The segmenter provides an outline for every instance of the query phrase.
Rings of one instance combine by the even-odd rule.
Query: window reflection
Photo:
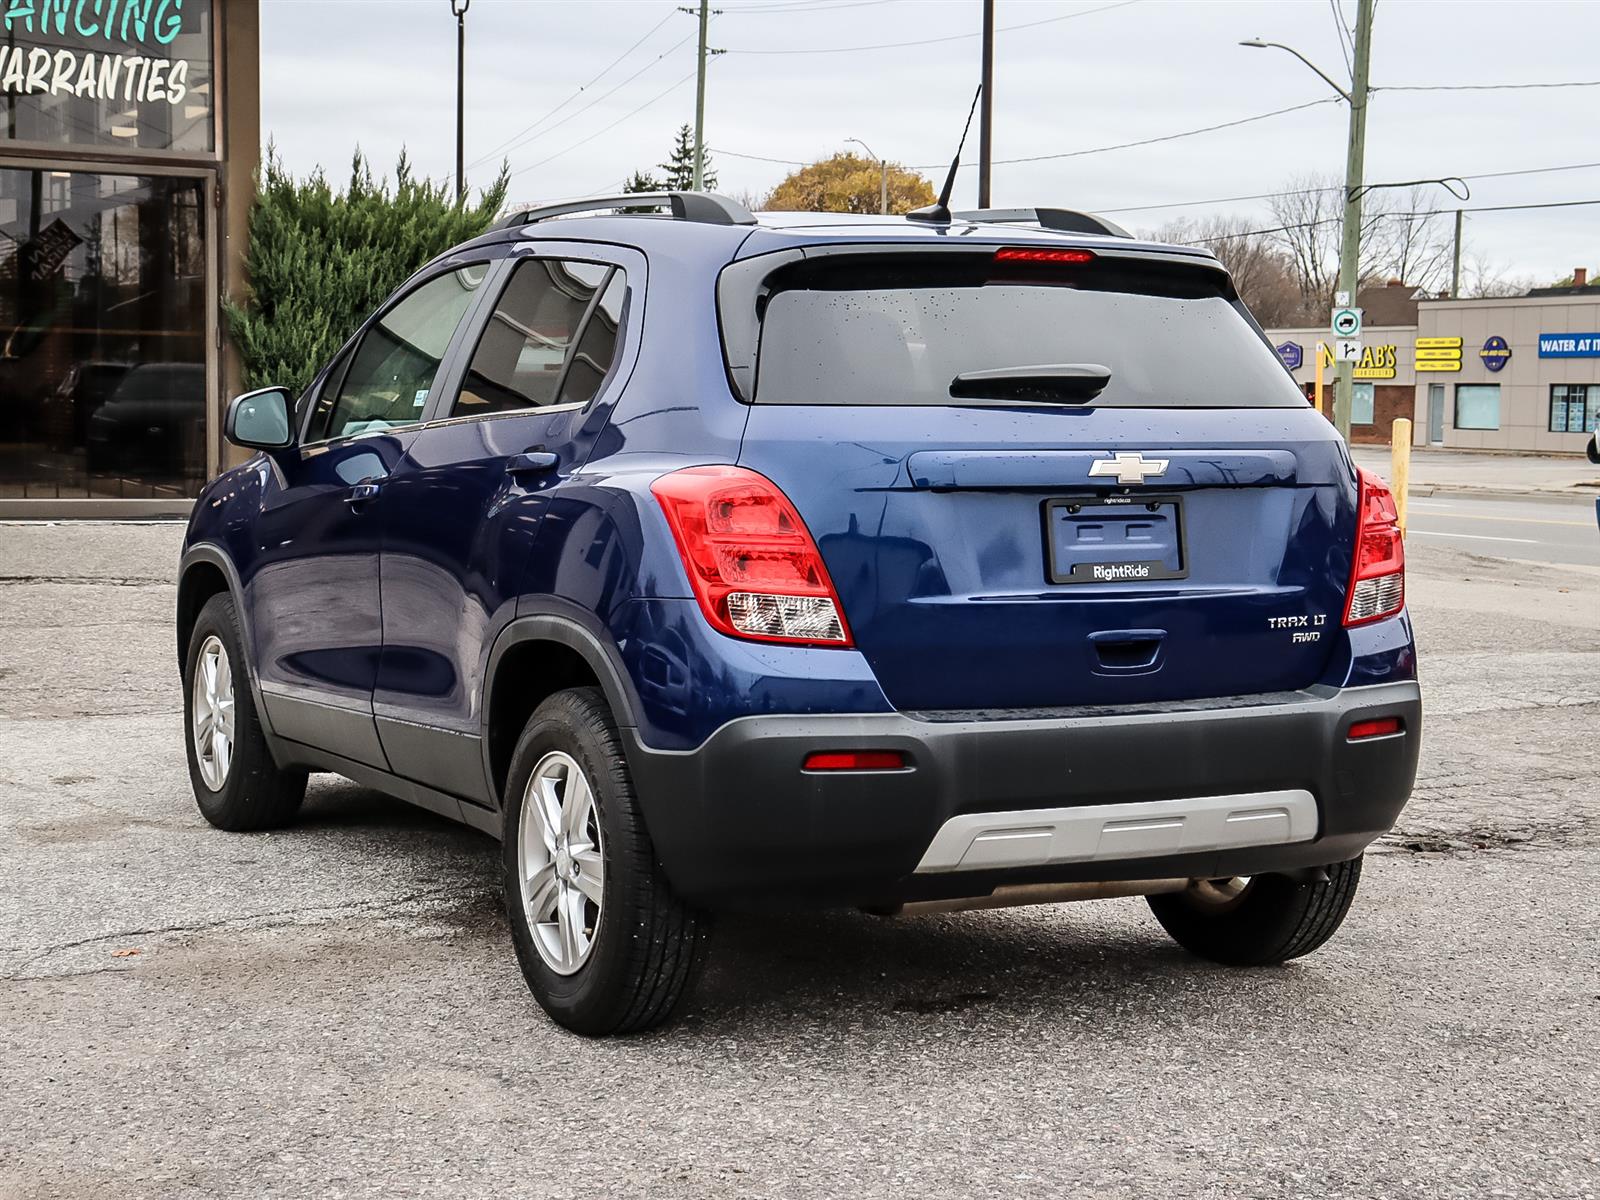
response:
[[[206,476],[205,212],[200,180],[0,168],[0,497],[84,498],[149,498],[193,496]]]

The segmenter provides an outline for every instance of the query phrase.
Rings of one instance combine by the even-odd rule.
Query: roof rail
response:
[[[987,209],[962,211],[952,214],[955,218],[973,222],[1034,224],[1046,230],[1062,232],[1083,233],[1128,238],[1132,235],[1120,226],[1103,217],[1079,211],[1054,208],[1021,208],[1017,209]]]
[[[670,208],[674,219],[716,225],[755,225],[757,219],[739,203],[719,194],[681,191],[659,191],[597,197],[561,203],[531,207],[508,215],[490,227],[495,231],[513,228],[561,216],[621,208]]]

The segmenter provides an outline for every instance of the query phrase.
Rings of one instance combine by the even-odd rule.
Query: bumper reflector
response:
[[[1387,717],[1355,722],[1351,726],[1346,736],[1351,741],[1394,735],[1403,731],[1403,725],[1399,717]]]
[[[906,767],[905,757],[900,751],[834,751],[812,752],[804,760],[803,769],[807,771],[833,771],[900,770]]]

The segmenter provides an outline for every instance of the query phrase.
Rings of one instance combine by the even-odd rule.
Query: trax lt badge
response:
[[[1120,484],[1142,484],[1148,478],[1164,474],[1169,464],[1169,459],[1145,459],[1141,453],[1118,452],[1111,459],[1095,460],[1088,473],[1091,477],[1115,477]]]

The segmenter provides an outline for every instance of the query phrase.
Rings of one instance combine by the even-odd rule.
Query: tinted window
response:
[[[597,393],[614,360],[626,291],[623,273],[620,269],[615,272],[591,315],[574,353],[560,396],[560,403],[585,403]]]
[[[575,363],[592,359],[602,348],[608,365],[616,323],[613,319],[611,341],[579,330],[597,292],[612,272],[604,265],[560,260],[532,259],[518,263],[482,334],[452,413],[463,417],[556,404],[563,371],[572,356]],[[561,389],[561,402],[588,398],[594,389],[576,396],[572,385]],[[577,355],[571,355],[574,339],[579,339]],[[602,338],[603,346],[595,345],[595,336]]]
[[[951,399],[951,381],[966,372],[1053,364],[1097,364],[1110,368],[1110,383],[1093,403],[1100,406],[1172,407],[1300,406],[1305,402],[1272,351],[1237,307],[1221,276],[1212,271],[1100,260],[1081,269],[993,279],[966,265],[928,265],[931,255],[918,265],[892,264],[838,278],[802,279],[802,285],[770,295],[762,322],[755,400],[762,403],[811,404],[926,405],[972,403]]]
[[[317,403],[308,434],[310,442],[410,424],[420,420],[445,351],[487,269],[481,265],[457,270],[425,282],[392,307],[370,326],[350,356],[348,367],[331,377]]]

